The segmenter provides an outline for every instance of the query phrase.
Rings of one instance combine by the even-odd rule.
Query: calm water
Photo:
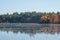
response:
[[[24,28],[26,29],[22,28],[23,29],[19,28],[0,28],[0,40],[60,40],[60,35],[59,26],[53,26],[47,27],[47,26],[40,29],[31,28],[33,29]],[[51,27],[51,28],[50,29],[50,27]],[[55,29],[55,27],[56,27],[56,28]],[[58,29],[57,30],[57,28],[58,28]],[[46,29],[47,29],[47,30],[46,31]],[[50,30],[50,31],[49,32],[49,30]]]

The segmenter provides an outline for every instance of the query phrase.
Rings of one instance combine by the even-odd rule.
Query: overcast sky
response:
[[[24,11],[28,12],[26,11],[31,11],[44,12],[50,12],[54,11],[55,12],[60,11],[60,0],[0,0],[0,14],[6,14],[7,12],[10,13],[16,12],[16,11],[20,13],[21,12],[26,12]]]

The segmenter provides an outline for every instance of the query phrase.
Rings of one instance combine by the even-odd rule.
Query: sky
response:
[[[55,12],[59,11],[60,13],[60,0],[0,0],[0,14],[4,14],[9,13],[10,14],[14,12],[19,12],[17,13],[24,12],[30,12],[34,11],[39,12],[50,12],[54,11]]]

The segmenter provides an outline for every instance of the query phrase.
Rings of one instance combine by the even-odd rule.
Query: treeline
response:
[[[15,12],[11,14],[8,13],[3,15],[0,15],[0,23],[60,23],[60,17],[59,19],[60,16],[60,12],[54,13],[56,12],[48,12],[50,13],[42,12],[25,12],[17,13],[19,12]]]

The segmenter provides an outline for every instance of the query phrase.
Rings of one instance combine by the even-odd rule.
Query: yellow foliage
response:
[[[49,15],[47,14],[43,16],[40,18],[44,20],[49,19],[51,23],[56,23],[60,20],[58,20],[58,15],[54,14]]]

